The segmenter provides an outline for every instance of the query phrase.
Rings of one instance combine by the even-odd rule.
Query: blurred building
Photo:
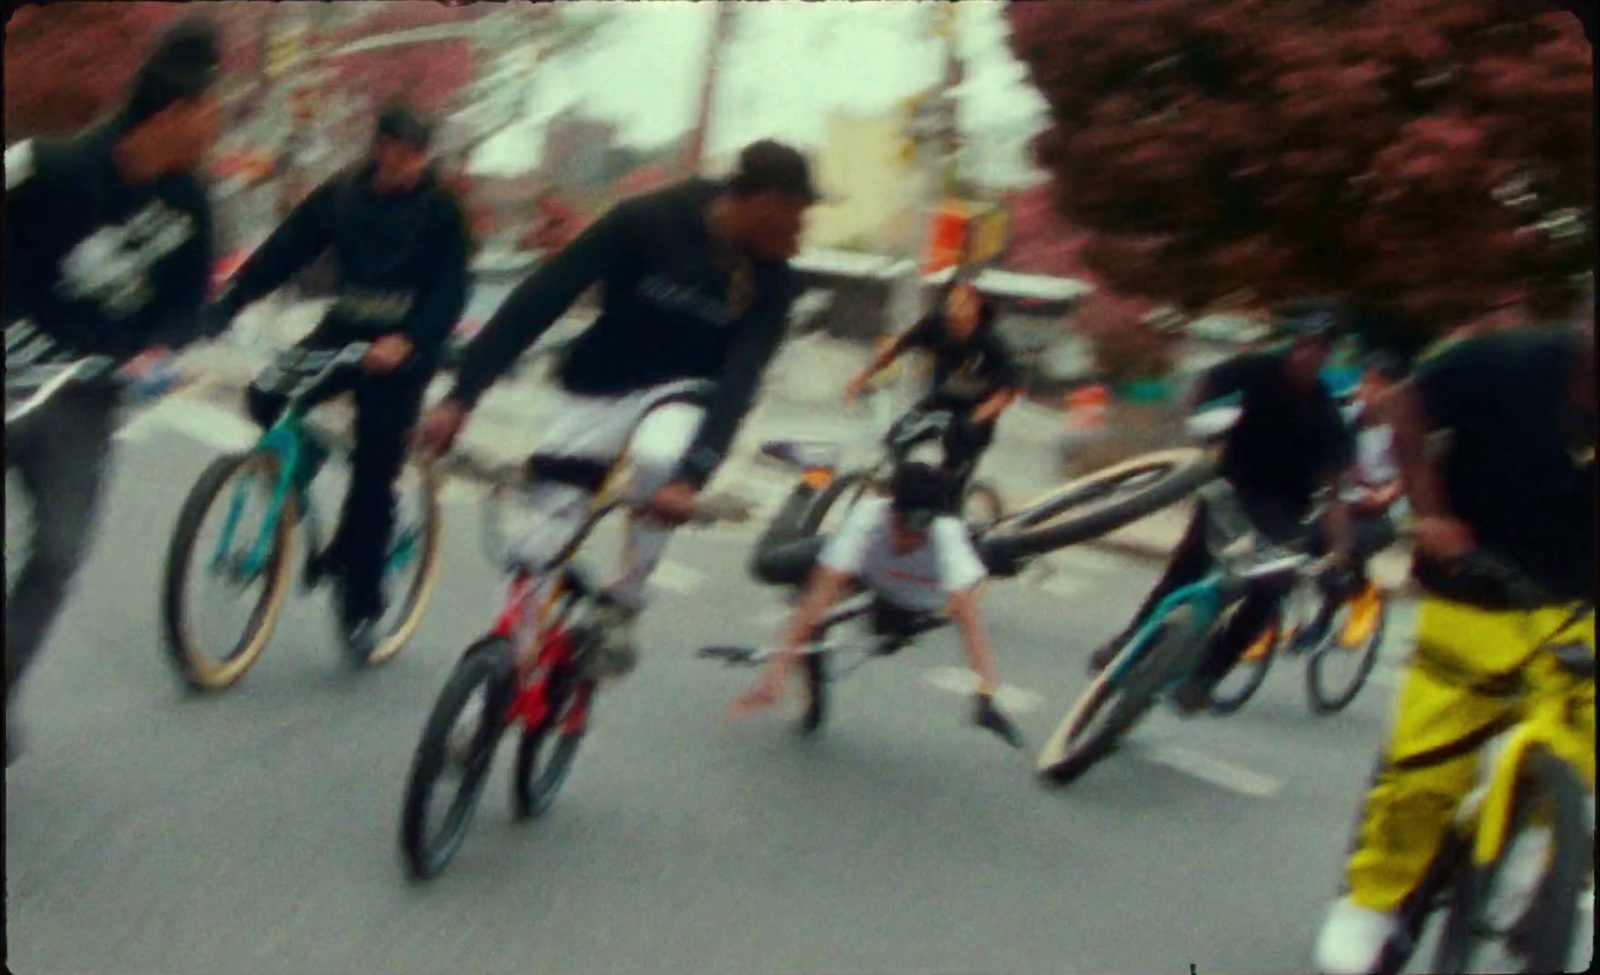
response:
[[[827,121],[824,144],[814,156],[818,182],[834,201],[817,206],[809,217],[804,244],[809,248],[854,250],[882,254],[902,254],[910,244],[917,204],[915,171],[905,149],[906,111],[898,108],[875,115],[833,114]]]

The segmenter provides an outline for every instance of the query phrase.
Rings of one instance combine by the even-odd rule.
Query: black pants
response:
[[[382,578],[396,515],[395,485],[405,461],[407,435],[417,420],[431,370],[415,361],[384,377],[351,371],[348,383],[334,384],[321,400],[350,391],[356,396],[355,445],[351,460],[351,480],[338,527],[329,546],[326,567],[341,579],[342,613],[347,624],[382,615],[384,608]],[[268,369],[246,392],[249,414],[265,427],[279,418],[299,380],[292,367]]]
[[[943,468],[955,481],[953,486],[952,511],[961,511],[961,499],[983,455],[992,443],[995,435],[995,423],[976,424],[972,420],[973,405],[957,404],[925,399],[914,408],[918,412],[949,411],[953,416],[940,443],[945,457]]]
[[[104,484],[110,462],[118,399],[115,389],[96,387],[63,391],[5,433],[4,455],[7,474],[15,473],[28,502],[31,525],[24,562],[5,598],[5,664],[8,713],[12,695],[49,635],[90,546],[102,504]]]
[[[1254,583],[1218,638],[1209,643],[1210,651],[1195,672],[1194,680],[1204,683],[1214,683],[1226,675],[1265,628],[1274,610],[1293,587],[1293,577]],[[1205,503],[1198,503],[1193,519],[1162,577],[1126,629],[1116,638],[1114,645],[1124,644],[1149,620],[1160,603],[1174,592],[1199,581],[1212,570],[1214,562],[1206,541],[1207,513]],[[1261,499],[1246,501],[1241,499],[1252,523],[1269,538],[1291,537],[1299,527],[1300,513],[1292,506]]]

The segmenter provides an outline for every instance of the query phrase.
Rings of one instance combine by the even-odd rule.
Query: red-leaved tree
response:
[[[123,100],[130,80],[163,27],[182,16],[202,15],[220,26],[224,72],[237,77],[254,69],[259,57],[260,21],[271,14],[273,4],[236,2],[191,5],[159,2],[86,2],[70,1],[18,6],[7,21],[4,54],[4,123],[6,144],[37,135],[67,134],[90,123]]]
[[[1050,125],[1035,147],[1040,162],[1053,174],[1053,204],[1068,225],[1089,232],[1081,259],[1108,288],[1193,310],[1220,306],[1251,307],[1310,294],[1344,296],[1364,306],[1393,311],[1430,330],[1459,325],[1508,292],[1527,291],[1540,308],[1566,310],[1575,296],[1575,276],[1592,267],[1592,54],[1577,19],[1542,4],[1512,0],[1146,0],[1134,3],[1061,0],[1008,5],[1014,47],[1050,106]]]

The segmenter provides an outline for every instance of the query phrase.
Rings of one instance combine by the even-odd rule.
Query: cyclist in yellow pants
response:
[[[1422,882],[1460,804],[1475,783],[1478,754],[1513,701],[1501,694],[1518,665],[1570,618],[1567,604],[1518,610],[1493,585],[1452,573],[1456,559],[1480,547],[1510,562],[1560,601],[1594,601],[1596,588],[1595,360],[1593,331],[1520,331],[1471,339],[1442,352],[1396,390],[1388,405],[1402,479],[1417,519],[1415,577],[1424,592],[1414,662],[1399,696],[1390,737],[1359,818],[1346,871],[1344,895],[1329,914],[1315,950],[1317,970],[1327,975],[1375,972],[1384,946],[1397,932],[1397,911]],[[1594,649],[1594,628],[1589,622],[1581,638]]]

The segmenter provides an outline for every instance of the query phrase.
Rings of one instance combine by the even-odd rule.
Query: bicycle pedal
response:
[[[751,664],[755,662],[756,650],[746,647],[718,646],[703,647],[697,654],[702,657],[720,661],[731,666]]]

